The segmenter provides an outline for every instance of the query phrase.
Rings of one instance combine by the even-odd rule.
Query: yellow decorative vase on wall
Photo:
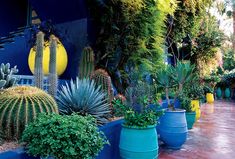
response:
[[[68,58],[67,53],[64,47],[60,41],[57,46],[56,63],[57,75],[62,75],[66,69],[68,61]],[[48,75],[49,71],[49,67],[50,53],[49,42],[45,42],[45,46],[43,50],[43,73],[46,75]],[[34,69],[35,57],[36,51],[35,53],[35,48],[31,48],[28,59],[28,64],[31,72],[34,74]]]
[[[214,95],[211,93],[207,93],[206,96],[207,103],[213,103],[214,101]]]
[[[191,100],[192,110],[196,112],[196,120],[198,120],[199,119],[201,115],[200,104],[199,100]]]

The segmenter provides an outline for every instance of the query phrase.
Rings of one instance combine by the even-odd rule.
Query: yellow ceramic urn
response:
[[[214,95],[211,93],[207,93],[206,96],[207,103],[213,103],[214,101]]]
[[[192,110],[196,112],[196,120],[198,120],[199,119],[201,115],[200,104],[199,100],[191,100]]]

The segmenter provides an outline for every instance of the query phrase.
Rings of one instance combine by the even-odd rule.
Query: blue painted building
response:
[[[73,78],[77,75],[78,71],[78,67],[79,61],[81,54],[82,49],[93,39],[90,19],[88,17],[88,11],[87,7],[86,0],[68,0],[64,1],[52,0],[20,0],[8,0],[1,2],[0,8],[0,63],[8,63],[8,62],[12,65],[17,65],[19,69],[19,74],[24,75],[31,75],[28,65],[28,55],[31,48],[35,39],[33,39],[34,32],[45,22],[50,21],[50,24],[52,24],[54,32],[63,44],[68,54],[68,65],[66,70],[60,78],[68,79]]]

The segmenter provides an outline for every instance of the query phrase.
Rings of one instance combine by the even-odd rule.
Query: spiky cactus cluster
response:
[[[106,93],[107,97],[109,103],[111,103],[113,99],[113,91],[112,86],[111,79],[108,73],[103,69],[99,69],[97,70],[93,73],[92,78],[96,83],[96,84],[101,86],[102,90]]]
[[[34,120],[39,114],[40,113],[44,112],[49,114],[54,113],[58,113],[58,109],[57,105],[55,101],[52,97],[42,90],[35,87],[25,86],[15,86],[17,87],[12,87],[5,90],[1,92],[0,97],[0,130],[3,130],[6,139],[10,140],[19,139],[21,136],[25,128],[25,125]]]
[[[36,52],[35,59],[34,74],[35,82],[35,86],[41,89],[43,89],[43,81],[44,77],[43,72],[43,56],[44,40],[44,33],[42,32],[38,32],[36,39]]]
[[[5,64],[2,63],[0,67],[0,89],[3,89],[11,87],[16,84],[16,78],[12,76],[15,74],[19,72],[18,71],[17,66],[15,66],[12,68],[10,68],[10,64],[9,63]]]
[[[56,96],[57,92],[57,84],[58,80],[57,80],[58,78],[56,68],[56,60],[57,48],[56,50],[57,46],[57,40],[55,36],[53,34],[50,38],[50,57],[49,74],[49,91],[48,89],[49,94],[53,96],[54,97]]]
[[[79,77],[80,79],[85,78],[90,78],[91,76],[94,71],[95,66],[94,55],[93,49],[90,47],[86,47],[83,49],[82,56],[82,57],[80,61],[79,70]]]

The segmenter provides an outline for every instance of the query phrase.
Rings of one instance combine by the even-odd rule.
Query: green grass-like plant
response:
[[[23,134],[22,141],[26,143],[26,149],[28,154],[35,156],[47,157],[52,156],[58,159],[91,159],[95,157],[102,149],[104,145],[108,143],[106,138],[103,133],[99,131],[94,118],[89,115],[84,117],[76,114],[62,116],[57,114],[53,114],[47,115],[42,113],[36,120],[28,125]]]

